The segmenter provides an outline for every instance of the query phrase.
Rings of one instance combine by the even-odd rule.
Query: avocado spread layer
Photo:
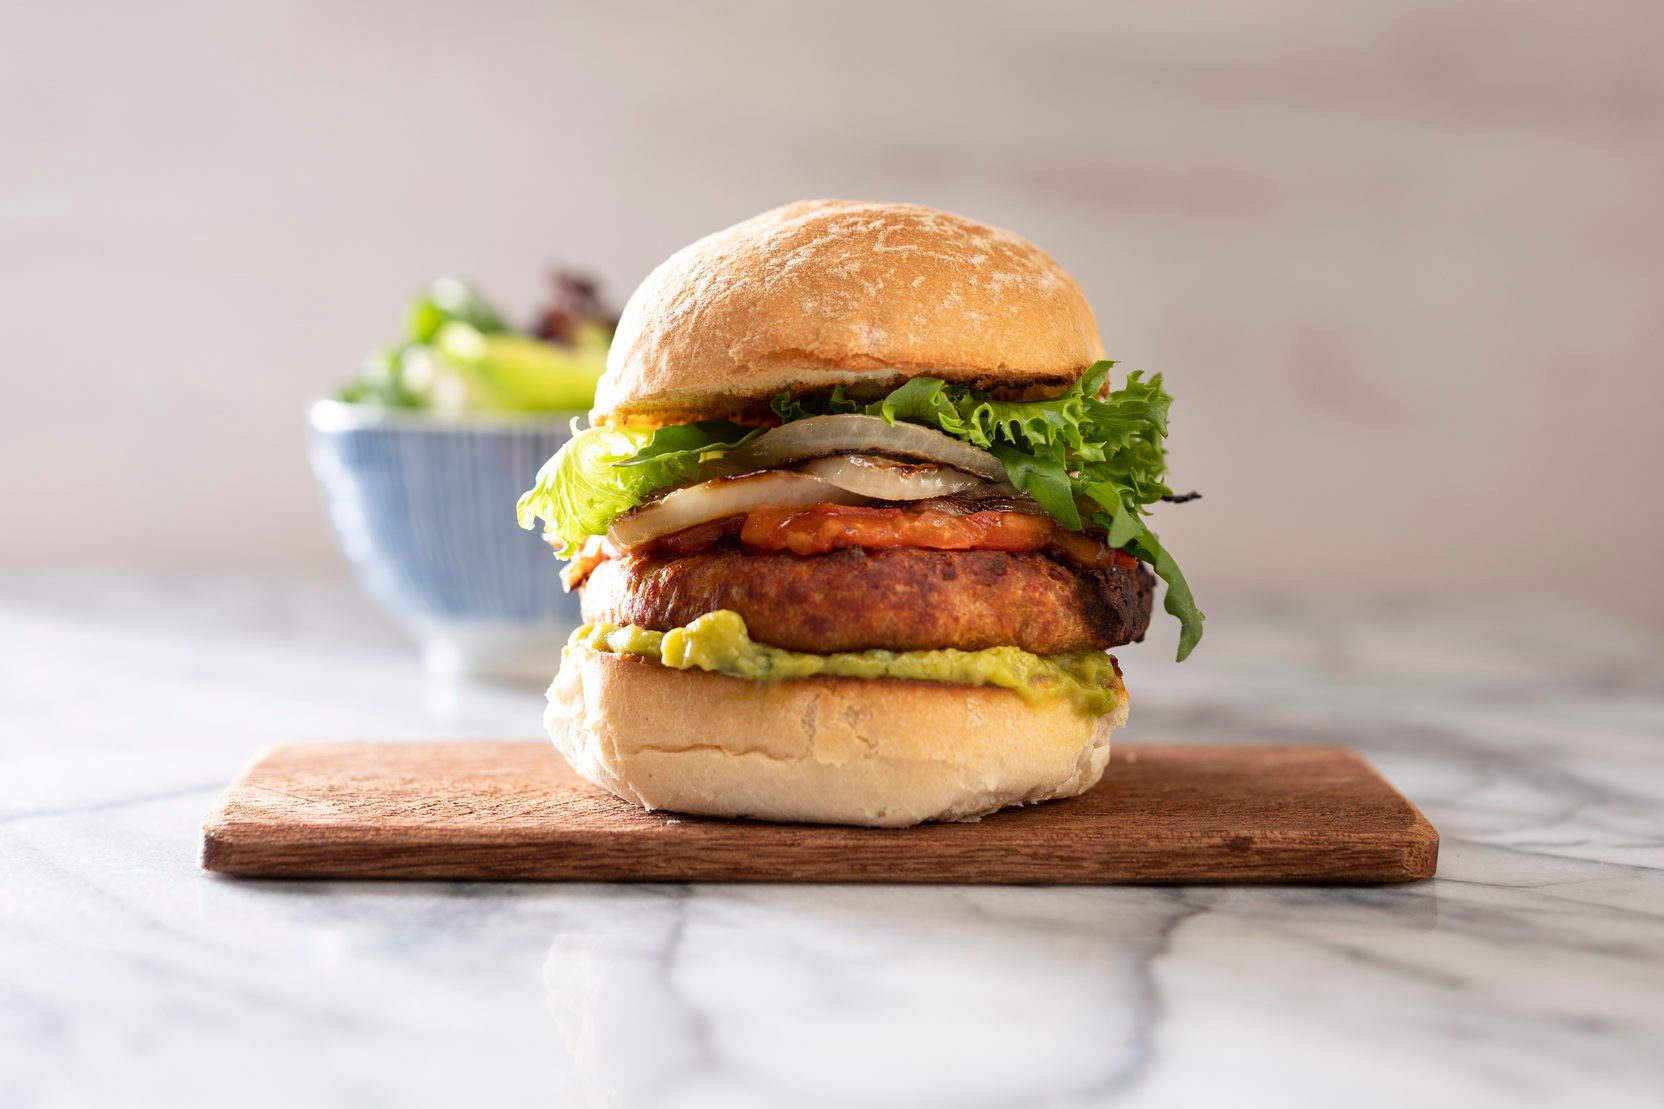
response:
[[[820,677],[915,680],[1007,688],[1031,703],[1054,697],[1066,697],[1082,715],[1102,715],[1113,708],[1122,687],[1113,659],[1102,651],[1040,656],[1009,645],[968,652],[954,649],[914,651],[871,650],[821,655],[787,650],[752,641],[743,618],[733,611],[721,610],[702,615],[687,625],[664,632],[604,623],[587,624],[572,635],[568,648],[640,656],[677,669],[700,669],[757,682]]]

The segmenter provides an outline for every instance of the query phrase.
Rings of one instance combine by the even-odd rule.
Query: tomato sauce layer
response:
[[[958,513],[939,510],[821,504],[808,506],[756,509],[744,514],[702,523],[642,544],[632,552],[648,557],[673,558],[694,554],[731,538],[747,549],[810,556],[848,548],[879,549],[897,547],[944,550],[1056,551],[1085,566],[1135,568],[1134,556],[1108,547],[1097,538],[1063,528],[1047,515],[999,510]],[[567,568],[568,576],[584,577],[595,564],[618,553],[597,538]]]

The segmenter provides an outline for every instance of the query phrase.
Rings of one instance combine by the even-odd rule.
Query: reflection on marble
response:
[[[1331,741],[1357,745],[1423,808],[1444,836],[1438,880],[1394,888],[1139,889],[255,883],[205,877],[193,865],[195,826],[221,784],[264,744],[292,738],[529,736],[537,732],[537,690],[425,687],[410,651],[350,593],[328,587],[61,580],[0,588],[0,1106],[522,1106],[1657,1105],[1664,1084],[1664,669],[1658,648],[1608,625],[1521,608],[1317,610],[1278,605],[1211,606],[1209,643],[1185,667],[1171,667],[1167,640],[1125,652],[1138,741]]]

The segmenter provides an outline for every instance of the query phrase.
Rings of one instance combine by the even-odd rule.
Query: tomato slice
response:
[[[1087,567],[1135,569],[1138,561],[1127,552],[1110,548],[1095,537],[1065,529],[1050,517],[1027,513],[991,510],[959,514],[937,510],[821,504],[813,506],[754,509],[743,515],[709,521],[645,543],[629,553],[671,559],[693,554],[735,536],[746,549],[810,556],[848,548],[877,549],[900,547],[943,550],[996,550],[1017,553],[1051,550]],[[608,544],[594,538],[562,573],[567,589],[577,588],[602,561],[620,555]]]
[[[1055,546],[1085,565],[1134,567],[1137,560],[1088,536],[1066,530],[1049,517],[1010,511],[986,511],[958,514],[932,509],[914,510],[824,504],[807,507],[770,508],[750,510],[740,531],[740,542],[747,548],[766,551],[786,551],[807,556],[845,548],[881,549],[895,546],[942,550],[996,550],[1022,553]]]
[[[1136,569],[1138,562],[1137,558],[1123,550],[1111,548],[1099,540],[1084,534],[1070,531],[1060,526],[1055,526],[1050,542],[1078,562],[1088,565],[1104,567],[1114,566],[1129,570]]]

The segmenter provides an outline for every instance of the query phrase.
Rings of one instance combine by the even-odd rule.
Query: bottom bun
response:
[[[642,807],[694,814],[782,821],[897,827],[933,820],[970,819],[1010,806],[1078,795],[1099,782],[1109,759],[1109,734],[1126,720],[1129,700],[1122,689],[1111,713],[1083,717],[1062,697],[1033,705],[1009,690],[928,682],[831,678],[753,682],[702,671],[678,671],[647,659],[569,648],[550,692],[545,722],[558,748],[582,777]]]

